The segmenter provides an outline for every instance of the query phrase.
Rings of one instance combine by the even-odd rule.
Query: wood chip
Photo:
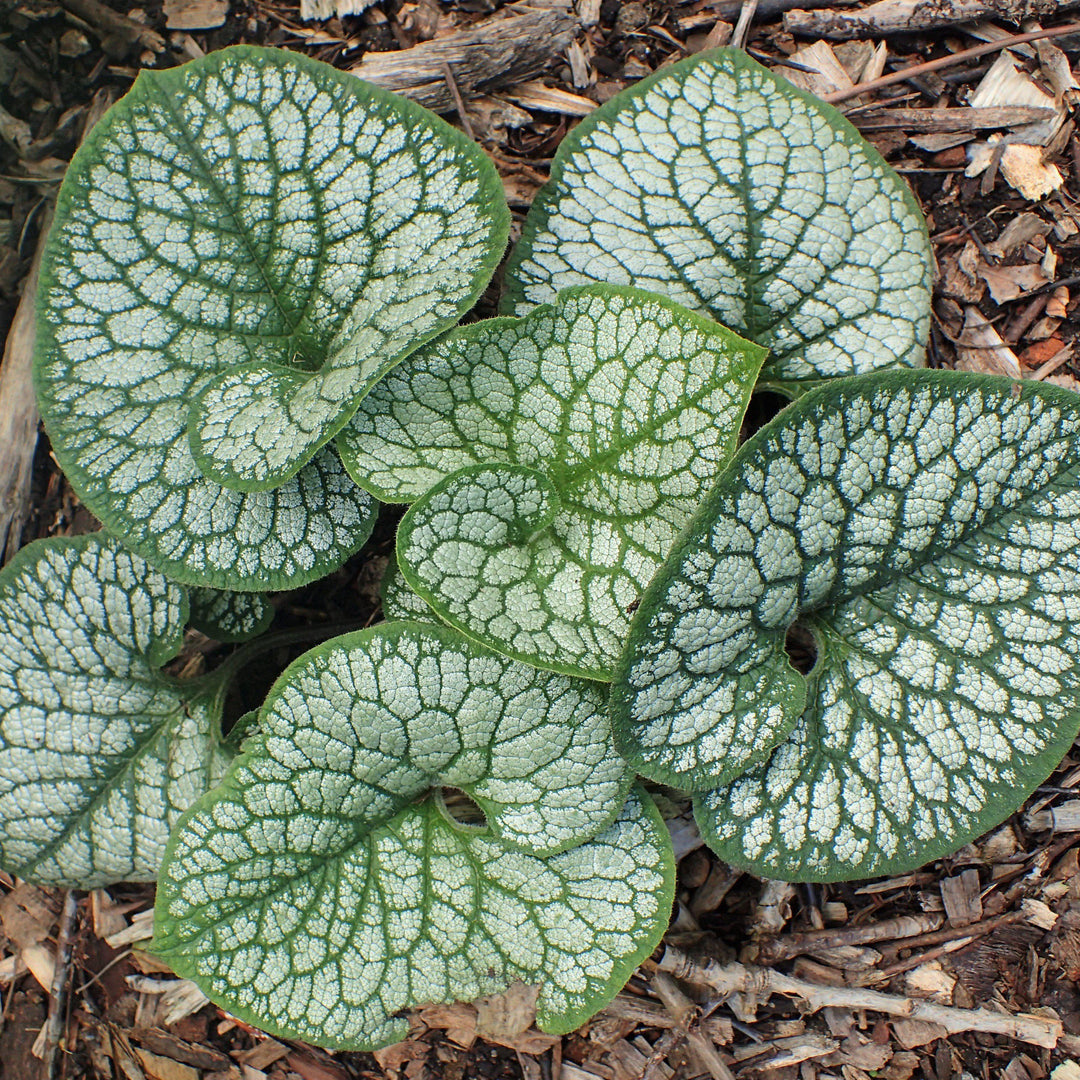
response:
[[[1052,930],[1058,922],[1059,917],[1046,903],[1032,898],[1024,898],[1021,902],[1021,907],[1028,923],[1043,930]]]
[[[1080,800],[1071,800],[1052,808],[1025,814],[1024,819],[1025,827],[1033,831],[1080,832]]]
[[[21,959],[40,986],[47,992],[51,992],[51,988],[55,970],[55,957],[53,951],[42,943],[25,945],[20,952]]]
[[[456,106],[445,79],[445,66],[449,66],[465,102],[477,90],[489,92],[539,76],[555,54],[568,47],[579,29],[568,0],[553,7],[541,9],[523,2],[502,7],[496,14],[455,33],[396,52],[369,53],[351,71],[364,80],[401,93],[437,112],[452,112]]]
[[[153,936],[153,908],[133,914],[131,924],[124,929],[105,938],[106,944],[117,950],[141,940],[147,940]]]
[[[977,270],[977,274],[987,285],[994,301],[999,304],[1006,303],[1049,283],[1050,279],[1040,264],[1004,267],[992,267],[982,263]]]
[[[854,86],[854,82],[838,59],[831,46],[824,41],[817,41],[801,48],[791,57],[792,61],[809,70],[780,66],[773,69],[775,74],[781,75],[794,85],[819,96],[839,90],[845,90]]]
[[[153,1080],[199,1080],[199,1072],[193,1067],[163,1056],[158,1055],[139,1047],[135,1047],[134,1052],[141,1064],[147,1076]]]
[[[1069,289],[1065,286],[1058,286],[1051,294],[1046,306],[1045,313],[1049,318],[1065,319],[1068,315],[1068,306],[1070,302],[1070,296]]]
[[[228,12],[228,0],[164,0],[163,9],[166,19],[166,28],[172,30],[196,30],[217,28],[224,25]]]
[[[1013,350],[1005,343],[996,329],[977,308],[970,306],[965,309],[965,321],[961,334],[956,342],[957,354],[956,366],[958,370],[1004,375],[1014,378],[1021,377],[1020,364]]]
[[[377,0],[300,0],[300,18],[305,21],[324,20],[335,17],[342,18],[359,14],[371,7]]]
[[[1064,123],[1065,114],[1052,97],[1039,87],[1027,73],[1019,68],[1014,57],[1007,51],[1003,51],[996,59],[969,98],[968,105],[974,108],[1001,106],[1028,106],[1048,110],[1051,114],[1022,132],[1022,143],[1034,146],[1047,146]]]
[[[1000,258],[1004,258],[1020,247],[1038,236],[1046,236],[1054,227],[1038,215],[1025,211],[1010,220],[996,240],[986,245],[987,251]]]
[[[167,1031],[152,1028],[135,1030],[130,1035],[142,1046],[154,1053],[200,1069],[209,1070],[227,1070],[231,1064],[230,1058],[223,1052],[207,1045],[197,1044],[184,1040]]]
[[[918,1020],[904,1019],[897,1019],[892,1022],[891,1026],[897,1041],[904,1049],[912,1049],[916,1047],[925,1045],[939,1039],[946,1038],[949,1034],[946,1028],[936,1023]]]
[[[250,1049],[234,1054],[235,1059],[242,1065],[262,1070],[289,1054],[289,1047],[271,1038],[267,1037]]]
[[[504,96],[522,107],[575,116],[585,116],[592,112],[598,105],[590,99],[555,87],[549,87],[537,80],[522,83],[504,91]]]
[[[933,961],[921,964],[904,975],[904,989],[914,996],[931,1000],[944,1005],[952,1005],[957,979],[945,970],[940,962]]]
[[[15,888],[0,899],[0,923],[6,936],[19,948],[40,943],[48,937],[56,921],[58,910],[50,894],[36,886],[21,881]]]
[[[497,1041],[516,1036],[531,1028],[536,1018],[536,1006],[539,990],[538,986],[528,986],[516,981],[503,993],[478,999],[475,1004],[477,1015],[476,1028],[479,1035]]]
[[[978,869],[968,869],[954,877],[946,878],[941,883],[942,901],[945,905],[945,913],[951,927],[966,927],[983,918],[983,902],[978,883]]]

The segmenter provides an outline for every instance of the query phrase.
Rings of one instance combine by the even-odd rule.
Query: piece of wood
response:
[[[959,874],[942,880],[940,886],[941,897],[951,926],[968,926],[981,920],[983,913],[978,870],[968,869]]]
[[[62,6],[88,24],[99,37],[103,51],[114,58],[121,59],[136,45],[160,54],[165,48],[164,38],[151,28],[115,11],[99,0],[61,0]]]
[[[1020,16],[1050,14],[1080,6],[1079,0],[984,0],[880,0],[870,6],[853,11],[791,10],[783,18],[784,29],[792,34],[816,38],[842,39],[880,36],[946,27],[985,18],[1004,17],[1017,22]]]
[[[30,492],[34,457],[38,440],[39,415],[31,377],[36,321],[36,294],[40,262],[51,220],[51,211],[43,218],[37,250],[6,340],[0,370],[0,562],[8,562],[19,548],[24,527],[31,510]]]
[[[548,87],[537,80],[523,83],[505,91],[504,96],[516,104],[528,109],[535,109],[582,117],[587,115],[597,108],[597,103],[585,97],[554,87]]]
[[[767,940],[761,943],[755,960],[764,964],[773,964],[815,950],[898,940],[924,934],[941,927],[944,921],[940,913],[921,913],[915,915],[898,917],[871,924],[798,932]]]
[[[956,369],[963,371],[1001,375],[1019,379],[1022,374],[1017,357],[1000,336],[996,329],[975,306],[965,308],[965,320],[961,334],[956,340],[957,354]]]
[[[396,52],[368,53],[359,64],[350,69],[356,76],[389,90],[396,91],[439,113],[449,112],[457,108],[445,77],[448,66],[466,103],[473,91],[489,92],[539,76],[554,55],[567,48],[578,30],[577,20],[567,0],[557,6],[538,8],[525,3],[509,5],[495,15],[449,35]]]
[[[723,999],[735,994],[746,994],[765,999],[777,994],[799,998],[807,1011],[812,1012],[829,1006],[879,1012],[892,1016],[939,1025],[949,1034],[972,1031],[1001,1035],[1051,1049],[1055,1048],[1064,1028],[1060,1020],[1031,1014],[1014,1014],[986,1009],[963,1009],[860,988],[818,985],[790,977],[775,970],[736,963],[722,964],[712,961],[696,961],[669,946],[657,966],[677,978],[704,986]]]
[[[1055,110],[1032,106],[1014,106],[931,108],[907,108],[897,107],[861,111],[848,115],[849,120],[862,132],[893,130],[928,133],[965,132],[976,130],[998,130],[1051,120],[1056,116]]]
[[[305,21],[324,20],[334,17],[341,18],[358,15],[373,5],[377,0],[300,0],[300,18]]]

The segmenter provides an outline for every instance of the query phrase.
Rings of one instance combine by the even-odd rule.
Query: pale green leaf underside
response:
[[[191,608],[189,622],[191,626],[215,640],[227,643],[243,642],[259,635],[269,628],[275,614],[274,607],[265,596],[257,593],[243,593],[198,587],[189,590]]]
[[[170,830],[182,812],[222,775],[229,756],[218,742],[220,715],[203,699],[157,670],[178,651],[187,614],[186,593],[102,533],[76,539],[40,541],[22,550],[0,574],[0,866],[37,883],[87,888],[123,880],[153,880]]]
[[[908,869],[954,849],[1006,817],[1062,758],[1080,724],[1080,487],[1080,397],[1053,388],[942,372],[870,376],[821,390],[790,407],[744,446],[642,604],[613,692],[613,724],[624,751],[644,774],[702,791],[697,808],[703,834],[722,858],[770,877],[811,880],[861,878]],[[789,668],[781,680],[784,633],[796,616],[816,637],[819,661],[807,681]],[[722,788],[723,782],[767,756],[768,761]],[[757,696],[745,687],[756,678],[764,686]]]
[[[560,143],[549,182],[534,202],[507,270],[507,310],[520,314],[567,286],[600,280],[656,290],[770,348],[762,379],[793,394],[818,379],[898,365],[921,366],[929,323],[930,248],[923,218],[908,188],[838,112],[755,63],[739,50],[724,49],[690,58],[636,84],[591,114]]]
[[[85,501],[105,524],[178,580],[256,590],[297,584],[326,574],[360,546],[370,522],[370,501],[347,484],[331,453],[315,454],[347,420],[359,396],[407,351],[454,323],[487,281],[504,243],[505,215],[498,178],[480,150],[425,110],[317,62],[279,50],[236,48],[169,71],[143,73],[130,93],[103,118],[74,159],[64,183],[44,266],[39,304],[41,325],[35,375],[43,412],[58,457]]]
[[[224,1007],[272,1031],[332,1046],[370,1047],[393,1041],[405,1032],[391,1014],[410,1004],[469,998],[503,989],[513,979],[543,983],[540,1021],[557,1030],[573,1028],[612,995],[664,931],[671,897],[670,855],[660,817],[635,794],[622,811],[630,778],[612,750],[601,688],[530,668],[471,644],[451,629],[396,622],[329,642],[296,661],[275,685],[260,715],[260,730],[227,778],[184,819],[171,842],[158,893],[155,951]],[[445,785],[466,791],[484,811],[488,824],[479,828],[457,825],[427,792]]]
[[[607,680],[630,623],[627,609],[635,603],[699,501],[734,451],[739,425],[764,354],[760,349],[668,300],[632,289],[596,286],[568,291],[523,319],[498,319],[459,328],[422,349],[375,387],[338,441],[344,461],[355,478],[385,500],[416,502],[399,529],[398,555],[405,578],[441,618],[498,650],[537,666]]]

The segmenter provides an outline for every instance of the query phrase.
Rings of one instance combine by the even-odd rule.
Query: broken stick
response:
[[[984,1009],[962,1009],[861,988],[820,985],[793,978],[771,969],[737,963],[722,964],[714,961],[695,961],[678,950],[668,947],[658,966],[676,978],[707,987],[722,998],[739,993],[753,995],[764,999],[777,994],[798,997],[810,1012],[829,1007],[858,1010],[864,1009],[940,1025],[949,1034],[976,1031],[1005,1036],[1051,1049],[1055,1048],[1064,1028],[1059,1020],[1028,1014],[1011,1014]]]
[[[422,43],[402,51],[367,54],[350,72],[388,90],[396,91],[436,112],[447,113],[458,108],[447,82],[447,69],[463,96],[478,91],[488,92],[533,78],[543,71],[552,58],[570,45],[579,25],[568,4],[564,7],[540,9],[511,4],[495,15],[450,35]]]
[[[924,0],[881,0],[857,11],[796,10],[786,13],[783,18],[784,30],[795,35],[817,38],[843,39],[880,36],[946,27],[986,18],[1008,17],[1007,5],[1000,0],[951,0],[947,3],[928,3]],[[1042,0],[1026,7],[1023,13],[1027,15],[1050,14],[1080,6],[1080,0]]]

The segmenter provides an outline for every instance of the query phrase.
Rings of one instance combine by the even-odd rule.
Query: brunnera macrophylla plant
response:
[[[428,111],[321,63],[280,50],[237,46],[171,70],[141,73],[131,91],[101,120],[72,161],[60,194],[41,275],[35,380],[43,417],[58,459],[79,495],[109,530],[178,582],[253,592],[292,587],[326,575],[362,545],[373,525],[374,502],[351,482],[328,444],[382,374],[418,346],[452,325],[476,301],[504,250],[509,217],[496,171],[480,148]]]
[[[178,653],[189,612],[188,593],[102,532],[74,539],[39,541],[26,546],[0,573],[0,867],[41,884],[90,888],[125,880],[154,881],[171,827],[192,802],[220,779],[234,754],[220,734],[227,670],[199,679],[178,680],[159,670]]]
[[[508,221],[497,178],[479,150],[429,114],[319,64],[278,51],[242,48],[142,78],[73,161],[45,261],[36,377],[49,432],[79,494],[123,543],[101,536],[33,545],[0,574],[0,865],[34,880],[83,886],[160,876],[153,950],[234,1014],[278,1034],[338,1047],[375,1048],[403,1035],[402,1008],[499,991],[516,979],[539,985],[538,1023],[554,1033],[573,1029],[609,1000],[665,932],[675,873],[666,829],[634,772],[692,793],[703,837],[726,860],[778,879],[836,880],[906,869],[952,850],[1006,816],[1061,758],[1080,722],[1076,632],[1080,606],[1080,398],[1045,386],[919,370],[929,313],[927,230],[907,189],[838,114],[730,49],[688,59],[612,99],[566,138],[510,265],[507,317],[450,330],[490,277]],[[223,671],[186,683],[162,674],[186,623],[254,649],[273,609],[258,592],[309,581],[338,566],[368,535],[374,497],[408,504],[384,607],[393,622],[318,645],[281,674],[262,708],[221,737]],[[758,377],[797,400],[739,450],[739,426]],[[814,638],[818,659],[807,676],[793,669],[783,645],[792,629]]]

